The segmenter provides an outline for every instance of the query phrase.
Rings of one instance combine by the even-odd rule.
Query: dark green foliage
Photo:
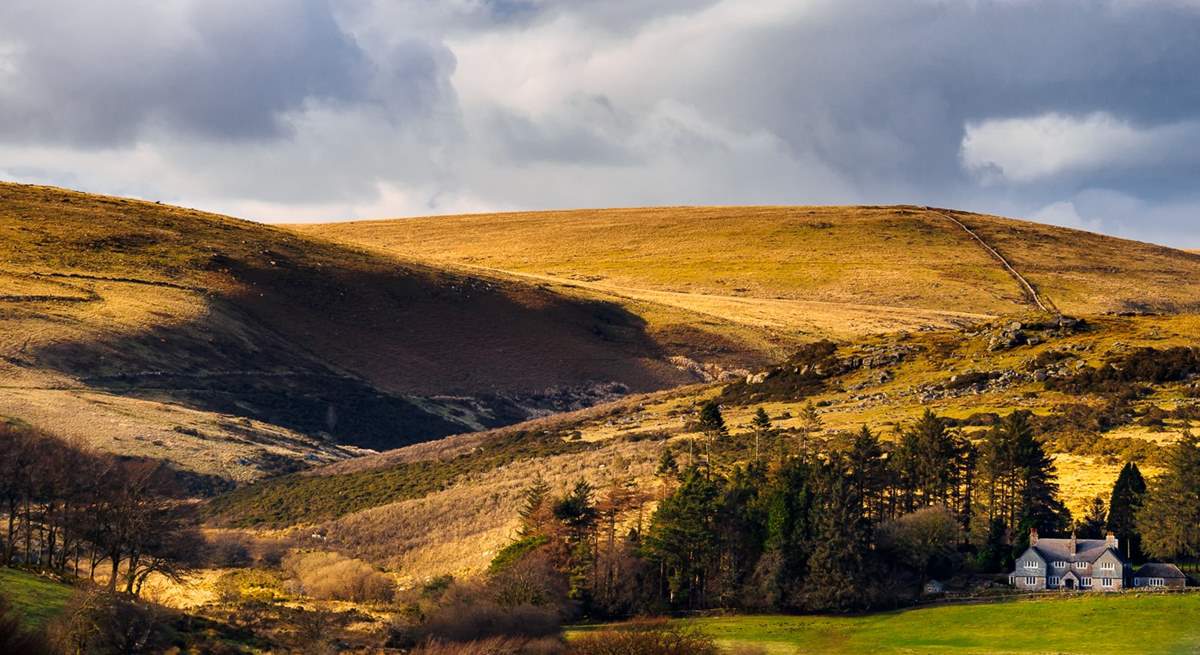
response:
[[[865,522],[862,517],[862,502],[855,492],[840,463],[834,463],[824,468],[819,480],[820,492],[814,515],[815,532],[810,542],[807,576],[810,582],[799,595],[799,603],[804,609],[844,611],[864,608],[870,605],[870,594],[875,587],[867,551],[868,544]]]
[[[588,442],[567,442],[553,434],[518,432],[490,440],[475,451],[444,460],[429,460],[399,464],[388,468],[346,474],[322,475],[293,474],[247,486],[214,499],[208,506],[209,516],[222,524],[239,527],[266,526],[284,526],[330,518],[404,499],[420,497],[444,487],[461,475],[488,471],[515,461],[583,451],[596,447]]]
[[[1126,557],[1134,561],[1142,561],[1141,538],[1137,523],[1137,515],[1143,504],[1147,487],[1146,482],[1136,464],[1129,461],[1122,469],[1114,485],[1110,499],[1106,528],[1114,533]]]
[[[1076,523],[1076,533],[1079,538],[1090,539],[1099,539],[1105,537],[1107,521],[1107,507],[1102,497],[1096,496],[1089,504],[1084,518]]]
[[[728,431],[718,403],[714,401],[709,401],[702,406],[699,417],[699,429],[710,439],[715,440],[728,436]]]
[[[989,521],[987,535],[984,543],[977,553],[976,560],[978,568],[984,572],[996,573],[1007,570],[1012,560],[1010,549],[1007,544],[1007,529],[1003,518],[997,517]]]
[[[864,511],[867,518],[880,518],[883,513],[883,494],[888,481],[887,470],[882,445],[878,439],[867,426],[863,425],[860,431],[856,434],[852,443],[846,454],[846,462],[849,469],[849,475],[856,494],[863,501]]]
[[[656,474],[660,476],[674,476],[678,474],[678,464],[674,455],[670,447],[664,447],[656,469]]]
[[[706,599],[707,585],[711,571],[709,564],[719,545],[716,520],[721,490],[718,481],[693,467],[686,471],[678,489],[661,502],[652,520],[644,545],[646,558],[660,570],[665,599],[673,605],[695,608],[703,607]]]
[[[549,537],[544,535],[533,535],[523,537],[508,544],[500,550],[490,563],[488,571],[493,574],[503,571],[527,555],[549,542]]]
[[[1014,412],[1002,420],[1000,424],[988,432],[980,448],[980,474],[984,497],[980,499],[987,507],[988,526],[998,518],[1010,533],[1021,539],[1034,527],[1043,535],[1061,534],[1071,526],[1071,517],[1060,498],[1053,461],[1036,437],[1027,412]],[[1013,548],[1023,549],[1019,540]]]
[[[1137,512],[1137,526],[1142,537],[1142,546],[1148,556],[1169,560],[1179,558],[1200,558],[1200,440],[1186,432],[1173,445],[1163,474],[1151,481],[1141,510]]]

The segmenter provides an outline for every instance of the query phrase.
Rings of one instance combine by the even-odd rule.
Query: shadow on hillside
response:
[[[214,254],[208,263],[211,272],[233,279],[240,292],[210,295],[205,319],[87,342],[57,343],[28,354],[29,363],[81,378],[91,386],[126,395],[167,400],[193,408],[258,419],[311,434],[327,433],[339,442],[384,450],[467,430],[450,415],[405,396],[469,395],[489,427],[515,423],[528,417],[518,403],[522,396],[542,394],[548,389],[618,381],[634,391],[649,390],[684,381],[682,373],[665,365],[641,318],[611,303],[569,299],[541,289],[380,262],[363,265],[361,254],[355,253],[357,265],[340,268],[295,263],[283,254],[267,251],[241,260]]]

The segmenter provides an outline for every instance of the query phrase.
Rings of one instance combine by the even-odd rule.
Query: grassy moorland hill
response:
[[[1191,253],[1078,231],[971,213],[905,206],[901,207],[693,207],[484,214],[293,226],[299,230],[435,264],[478,268],[609,295],[618,301],[687,309],[764,332],[763,341],[779,343],[796,334],[841,338],[927,326],[945,327],[1029,310],[1031,300],[1020,284],[970,232],[975,232],[1064,313],[1085,315],[1132,310],[1185,311],[1200,304],[1200,259]]]
[[[622,389],[650,390],[690,380],[689,375],[668,364],[635,315],[613,304],[560,296],[534,286],[437,270],[251,222],[147,202],[24,185],[0,185],[0,414],[120,453],[166,457],[203,474],[238,479],[353,455],[339,443],[382,449],[522,419],[534,412],[568,408]]]

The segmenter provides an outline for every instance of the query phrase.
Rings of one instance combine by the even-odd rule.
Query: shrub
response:
[[[557,655],[565,651],[561,640],[554,638],[531,640],[508,637],[494,637],[488,639],[464,643],[431,641],[411,651],[413,655]]]
[[[394,597],[395,583],[391,578],[367,562],[330,552],[302,552],[287,556],[282,563],[284,571],[297,592],[319,599],[364,602],[388,602]]]
[[[640,626],[636,625],[623,629],[598,631],[585,634],[569,642],[568,652],[572,655],[717,655],[720,651],[711,637],[695,631],[667,625]]]
[[[87,589],[75,593],[63,611],[47,628],[48,637],[57,652],[72,654],[83,654],[157,652],[164,650],[163,619],[158,610],[152,606],[142,604],[125,596],[102,589]]]
[[[211,566],[219,568],[238,568],[250,565],[252,561],[250,538],[242,534],[225,532],[208,537],[208,560]]]
[[[557,635],[561,629],[558,611],[553,608],[524,605],[512,607],[503,607],[489,599],[477,598],[473,600],[455,599],[431,612],[417,631],[418,639],[455,642],[467,642],[496,637],[542,638]]]

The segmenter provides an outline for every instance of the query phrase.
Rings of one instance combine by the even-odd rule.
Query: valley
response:
[[[514,213],[270,226],[157,203],[0,183],[0,428],[13,435],[33,434],[98,471],[113,466],[135,484],[140,471],[166,467],[175,486],[164,507],[184,509],[202,547],[176,577],[172,563],[136,583],[176,627],[202,616],[210,637],[242,643],[299,644],[304,621],[319,621],[347,644],[416,643],[442,613],[469,613],[467,599],[539,588],[561,606],[597,618],[718,608],[816,612],[911,605],[922,572],[888,561],[902,581],[879,592],[884,600],[814,600],[812,588],[785,587],[764,607],[731,592],[711,596],[702,577],[647,582],[664,514],[690,488],[737,499],[756,542],[737,553],[761,563],[720,582],[749,591],[779,548],[820,556],[811,534],[769,537],[778,507],[759,504],[758,495],[811,498],[799,512],[816,531],[865,433],[878,442],[874,461],[887,476],[864,522],[883,531],[915,513],[940,508],[964,516],[950,576],[962,588],[993,589],[1002,571],[981,555],[986,539],[1002,538],[1006,554],[1024,538],[1015,520],[997,537],[974,511],[1016,512],[995,495],[1013,492],[995,441],[1015,433],[1034,454],[1058,527],[1082,525],[1131,462],[1150,480],[1174,470],[1200,417],[1200,255],[1007,218],[923,207],[690,207]],[[894,653],[931,645],[903,623],[917,613],[988,622],[998,604],[877,615],[835,626],[823,617],[707,619],[677,624],[712,635],[720,645],[841,652],[842,643]],[[932,430],[953,452],[949,481],[934,493],[903,468],[919,430]],[[61,614],[68,595],[47,581],[11,578],[42,596],[18,597],[42,622]],[[600,566],[621,569],[631,589],[601,589]],[[43,510],[52,535],[71,531],[49,500]],[[987,645],[964,637],[947,651],[985,652]],[[318,591],[341,575],[353,580],[353,590]],[[1107,612],[1108,607],[1062,603],[1053,610]],[[563,512],[584,511],[584,536]],[[670,584],[703,594],[684,603]],[[126,576],[146,565],[130,554]],[[575,551],[591,552],[583,574]],[[34,535],[32,517],[13,522]]]

